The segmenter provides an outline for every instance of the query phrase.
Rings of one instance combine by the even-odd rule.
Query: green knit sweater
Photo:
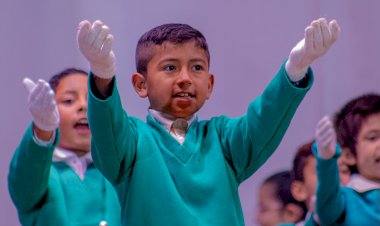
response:
[[[104,220],[107,221],[109,226],[116,226],[120,225],[120,204],[119,206],[117,195],[112,186],[100,173],[93,164],[89,165],[82,181],[73,169],[63,162],[52,162],[53,152],[59,138],[58,136],[54,143],[46,147],[39,145],[34,141],[32,131],[33,126],[31,124],[27,130],[19,146],[18,146],[11,162],[8,178],[9,191],[12,199],[17,209],[20,223],[25,226],[98,226],[100,221]]]
[[[190,126],[187,132],[185,141],[182,146],[167,132],[163,126],[148,115],[146,122],[130,116],[123,110],[117,88],[114,81],[111,95],[103,100],[95,96],[96,90],[91,75],[89,81],[89,122],[93,137],[92,147],[94,163],[116,188],[122,208],[122,224],[127,226],[161,226],[229,225],[245,225],[238,193],[238,185],[254,173],[271,155],[279,144],[298,106],[312,83],[313,78],[311,70],[308,71],[310,79],[307,88],[298,88],[290,83],[283,67],[265,90],[262,95],[250,104],[246,114],[238,118],[217,117],[204,121],[195,120]]]

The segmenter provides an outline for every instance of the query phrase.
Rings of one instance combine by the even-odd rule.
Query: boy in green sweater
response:
[[[26,77],[24,84],[29,92],[28,102],[30,111],[33,117],[33,121],[27,129],[21,142],[17,148],[12,160],[8,177],[9,191],[18,212],[20,223],[25,226],[96,226],[100,224],[112,226],[120,226],[120,206],[117,199],[117,195],[110,183],[105,179],[94,165],[90,153],[91,134],[88,126],[87,113],[87,75],[85,71],[73,68],[69,68],[52,77],[48,83],[41,79],[36,83]]]
[[[331,120],[327,116],[321,119],[316,128],[316,143],[313,147],[313,151],[317,159],[317,168],[318,184],[316,194],[316,209],[321,225],[380,225],[380,95],[376,94],[367,94],[353,99],[343,106],[343,108],[335,115],[334,126]],[[340,147],[337,143],[337,140],[344,147],[348,148],[352,153],[355,159],[358,173],[352,175],[350,180],[346,186],[339,186],[339,178],[337,160],[341,153]]]
[[[298,148],[293,160],[292,167],[292,177],[291,192],[293,196],[297,201],[302,202],[306,205],[308,212],[305,218],[295,224],[295,225],[299,226],[304,225],[318,225],[318,217],[315,213],[315,195],[317,184],[317,175],[316,168],[317,160],[315,156],[313,155],[312,146],[315,141],[312,140],[303,144]],[[339,176],[340,180],[340,184],[345,185],[347,184],[351,176],[355,163],[352,158],[352,156],[347,149],[343,150],[343,155],[337,160]]]
[[[135,90],[140,97],[149,99],[150,105],[146,122],[131,116],[123,110],[116,84],[115,71],[115,56],[112,50],[113,37],[108,27],[100,21],[90,22],[85,20],[80,23],[77,37],[79,48],[90,64],[89,91],[89,122],[92,135],[92,153],[95,163],[101,171],[114,186],[118,194],[122,209],[121,216],[123,225],[166,225],[180,225],[184,226],[205,225],[245,225],[238,192],[238,186],[255,172],[271,155],[279,144],[299,104],[312,85],[313,75],[309,65],[327,51],[337,39],[339,28],[336,21],[328,22],[324,19],[313,21],[305,31],[305,37],[291,52],[288,59],[262,94],[248,106],[247,113],[239,118],[229,118],[225,116],[214,117],[209,120],[199,121],[196,114],[210,96],[214,85],[214,75],[209,72],[210,55],[206,41],[202,33],[186,24],[165,24],[154,28],[144,34],[138,42],[136,50],[136,62],[137,72],[132,75],[132,83]]]

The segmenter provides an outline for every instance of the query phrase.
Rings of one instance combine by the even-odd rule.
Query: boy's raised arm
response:
[[[318,182],[316,194],[316,209],[321,225],[332,225],[340,218],[344,210],[344,203],[345,201],[340,189],[339,177],[337,159],[340,154],[337,144],[336,135],[333,125],[329,117],[325,116],[318,122],[315,135],[316,141],[317,153],[313,153],[317,155],[317,172]]]
[[[305,33],[304,37],[291,51],[288,59],[286,63],[285,68],[290,80],[294,82],[301,80],[305,75],[309,66],[317,59],[326,53],[329,49],[335,42],[337,40],[340,30],[339,26],[336,20],[332,20],[328,24],[326,18],[321,18],[311,22],[309,26],[305,28]]]
[[[109,28],[100,21],[98,20],[91,24],[89,21],[85,20],[80,23],[78,29],[77,38],[78,46],[82,54],[85,56],[89,63],[91,72],[95,75],[95,83],[97,88],[101,95],[106,96],[108,92],[109,86],[115,74],[116,70],[116,58],[112,50],[113,36],[110,32]]]
[[[9,189],[12,199],[20,213],[25,213],[36,209],[47,190],[48,184],[48,180],[52,158],[54,148],[58,141],[59,137],[57,129],[60,121],[58,108],[55,99],[54,93],[49,84],[45,80],[40,80],[36,83],[28,78],[24,78],[23,83],[28,92],[28,108],[33,118],[33,124],[27,130],[21,142],[15,152],[11,162],[8,178],[8,183]]]

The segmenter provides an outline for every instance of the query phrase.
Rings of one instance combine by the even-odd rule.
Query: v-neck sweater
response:
[[[312,70],[308,70],[309,81],[306,88],[299,88],[290,83],[283,65],[281,69],[259,97],[250,104],[245,115],[235,118],[224,116],[214,117],[209,120],[194,120],[189,127],[183,145],[178,143],[161,124],[148,115],[145,122],[128,114],[123,108],[116,85],[116,78],[112,82],[110,95],[103,100],[95,96],[97,92],[92,76],[89,76],[89,122],[92,134],[92,153],[94,162],[107,179],[114,185],[118,194],[122,210],[122,225],[145,226],[153,225],[158,226],[179,225],[183,226],[208,225],[245,225],[238,190],[238,186],[258,169],[271,155],[279,145],[287,129],[296,110],[313,81]]]

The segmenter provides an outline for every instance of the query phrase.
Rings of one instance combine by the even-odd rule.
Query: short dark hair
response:
[[[56,92],[56,90],[61,80],[66,77],[72,74],[77,74],[77,73],[86,75],[87,77],[87,72],[81,69],[73,68],[69,68],[65,69],[52,76],[49,80],[49,84],[54,92]]]
[[[295,200],[291,192],[291,182],[292,184],[291,176],[291,172],[287,170],[285,171],[281,171],[272,175],[266,179],[265,179],[264,183],[270,183],[274,185],[275,187],[275,194],[278,200],[285,206],[290,203],[295,204],[301,207],[304,211],[304,215],[300,220],[304,218],[306,214],[307,210],[305,203]]]
[[[364,121],[370,116],[374,114],[380,113],[380,95],[373,93],[368,93],[355,98],[346,103],[334,116],[334,125],[337,135],[337,141],[342,147],[346,147],[356,156],[356,146],[358,135],[362,126]]]
[[[136,49],[135,58],[136,64],[136,68],[137,72],[142,74],[146,76],[148,64],[154,55],[154,51],[152,51],[152,47],[157,45],[161,45],[165,42],[168,42],[176,44],[182,44],[191,41],[195,41],[197,46],[205,51],[207,56],[208,62],[210,65],[210,55],[207,42],[205,38],[201,32],[194,28],[186,24],[172,23],[164,24],[153,28],[142,35],[139,40]]]
[[[305,167],[307,160],[310,156],[314,157],[313,153],[312,152],[312,146],[315,141],[313,140],[302,145],[298,148],[295,156],[293,160],[293,163],[291,173],[292,181],[300,181],[304,182],[304,176],[303,171]]]

